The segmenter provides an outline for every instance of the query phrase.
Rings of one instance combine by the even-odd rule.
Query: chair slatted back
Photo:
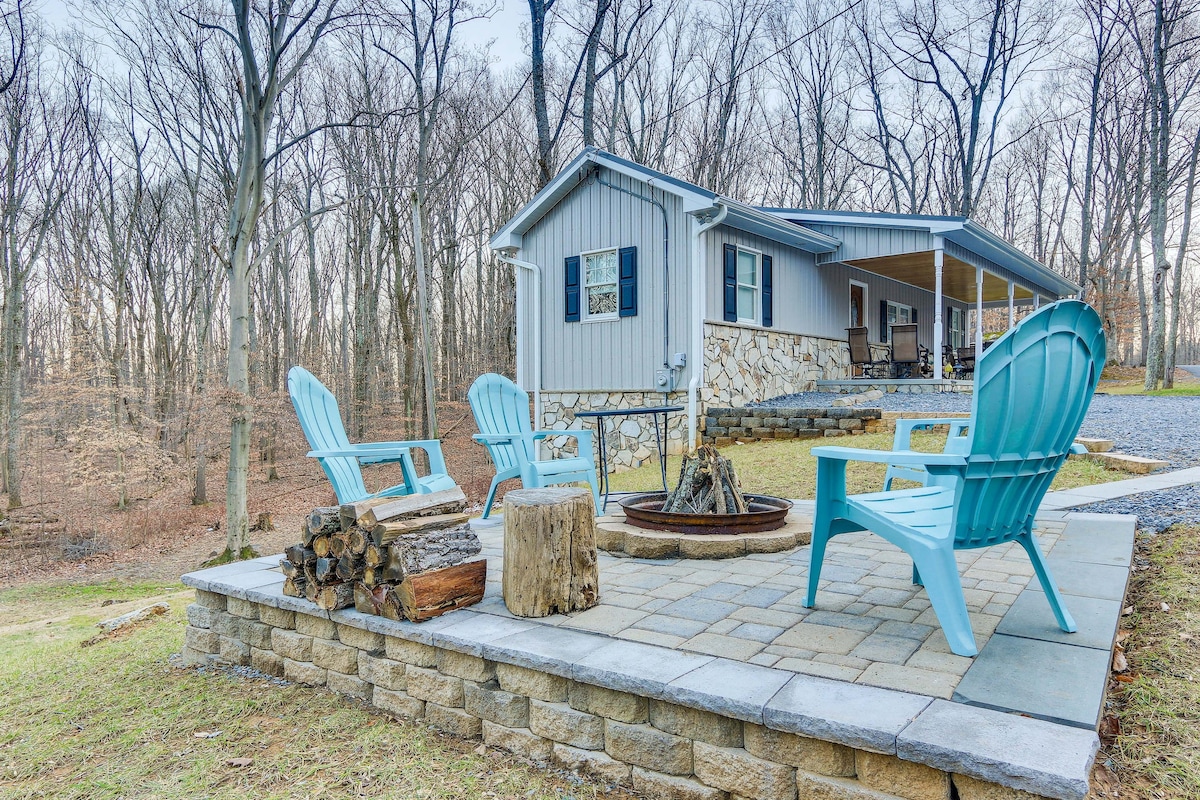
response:
[[[872,364],[873,360],[868,343],[868,329],[864,327],[852,327],[847,329],[850,354],[850,361],[852,365],[865,364]]]
[[[891,326],[892,346],[892,361],[898,363],[917,363],[920,359],[918,343],[918,326],[914,323],[909,324],[898,324]]]
[[[468,400],[480,434],[498,434],[523,433],[531,431],[529,395],[507,377],[493,373],[487,373],[476,379],[468,393]],[[507,444],[487,444],[488,450],[498,471],[509,469],[517,466],[523,461],[535,460],[533,453],[518,453],[515,446]]]
[[[318,379],[302,367],[293,367],[288,374],[288,390],[300,424],[311,449],[320,450],[345,448],[350,445],[336,399]],[[354,502],[368,496],[357,459],[350,457],[319,458],[322,468],[334,489],[340,504]]]
[[[1032,526],[1033,516],[1068,453],[1085,416],[1105,362],[1106,350],[1102,322],[1091,307],[1075,299],[1050,304],[1023,320],[985,352],[977,363],[968,463],[957,497],[955,540],[957,548],[981,547],[1006,542]]]

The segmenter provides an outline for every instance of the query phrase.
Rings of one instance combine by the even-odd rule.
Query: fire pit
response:
[[[752,533],[776,530],[783,527],[792,505],[790,501],[772,496],[745,494],[747,512],[728,514],[669,512],[661,510],[668,496],[662,492],[630,496],[619,501],[625,512],[626,523],[640,528],[703,535]]]

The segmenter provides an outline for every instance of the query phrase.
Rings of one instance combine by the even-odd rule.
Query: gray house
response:
[[[940,358],[943,344],[978,347],[983,331],[966,329],[969,309],[1037,303],[1077,294],[1080,288],[966,218],[752,207],[595,148],[586,148],[490,239],[491,248],[517,271],[517,382],[532,393],[541,428],[575,427],[574,411],[662,404],[664,399],[687,409],[670,420],[668,440],[673,453],[698,440],[697,423],[708,406],[734,406],[816,387],[817,381],[851,378],[846,328],[866,325],[871,342],[886,342],[889,324],[917,322],[920,342]],[[644,416],[622,422],[617,466],[636,465],[653,456],[653,435]]]

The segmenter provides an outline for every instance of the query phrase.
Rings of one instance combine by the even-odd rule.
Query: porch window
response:
[[[887,306],[887,323],[889,326],[895,324],[907,324],[913,321],[913,308],[909,306],[888,301]]]
[[[758,298],[759,286],[759,272],[760,254],[755,252],[738,248],[737,255],[737,317],[739,322],[750,323],[757,323],[759,306]]]
[[[618,314],[618,251],[614,248],[582,254],[584,272],[585,304],[585,318],[590,320],[607,319],[615,319]]]
[[[966,346],[965,316],[963,309],[950,306],[948,318],[948,334],[949,342],[952,347],[959,348]]]

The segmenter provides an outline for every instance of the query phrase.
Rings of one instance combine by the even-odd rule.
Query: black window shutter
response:
[[[885,300],[880,300],[880,341],[884,343],[888,342],[888,302]]]
[[[637,316],[637,247],[627,247],[619,249],[618,256],[619,269],[618,279],[619,317],[625,317]]]
[[[916,308],[912,308],[911,313],[911,322],[914,324],[918,322],[918,313]]]
[[[762,326],[767,327],[773,327],[773,258],[765,253],[762,257]]]
[[[729,244],[724,244],[723,278],[724,284],[724,308],[723,319],[727,322],[737,322],[737,249],[735,245]]]
[[[573,256],[565,259],[565,322],[580,321],[580,296],[581,292],[580,281],[580,256]]]

